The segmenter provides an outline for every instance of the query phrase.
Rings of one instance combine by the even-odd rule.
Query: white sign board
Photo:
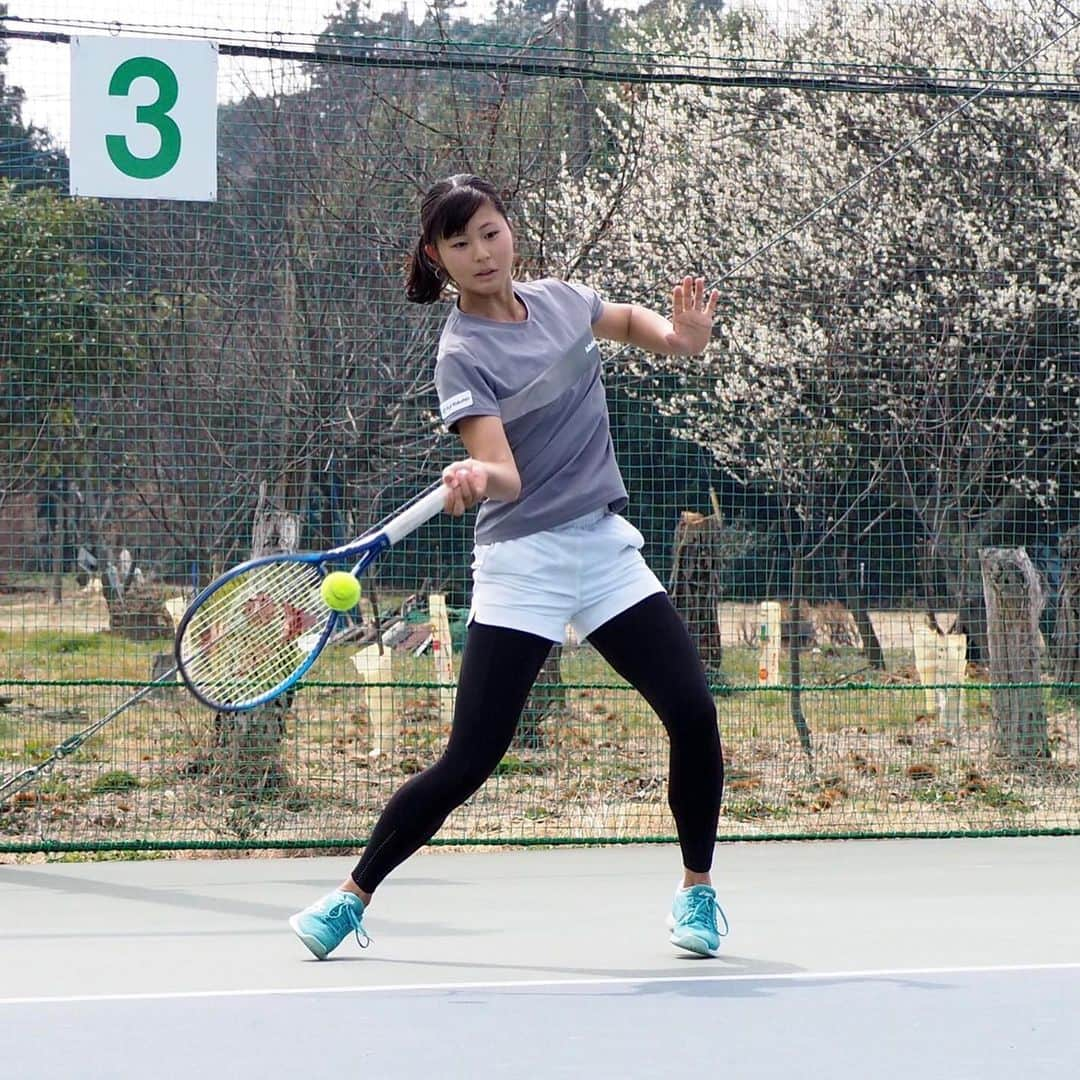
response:
[[[213,42],[74,35],[71,39],[71,135],[70,158],[71,195],[211,201],[216,199],[217,117],[217,45]]]

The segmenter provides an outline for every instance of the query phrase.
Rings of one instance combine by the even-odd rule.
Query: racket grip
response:
[[[382,530],[391,545],[396,543],[438,514],[444,509],[448,490],[444,485],[440,484],[388,522]]]

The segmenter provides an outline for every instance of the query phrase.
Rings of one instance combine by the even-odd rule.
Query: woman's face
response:
[[[485,202],[474,214],[460,234],[440,238],[433,249],[429,244],[427,254],[437,259],[461,292],[482,295],[496,294],[505,289],[510,279],[514,258],[513,237],[509,222],[493,207]]]

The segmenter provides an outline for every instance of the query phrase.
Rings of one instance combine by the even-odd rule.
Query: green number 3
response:
[[[155,179],[170,171],[178,161],[181,151],[182,139],[179,127],[168,114],[178,100],[178,85],[176,76],[172,69],[159,59],[144,56],[129,58],[114,71],[108,92],[112,96],[127,96],[134,80],[140,77],[148,77],[156,83],[159,91],[157,99],[153,103],[136,106],[137,123],[150,125],[159,132],[161,146],[152,157],[138,157],[129,150],[126,136],[112,134],[106,135],[106,145],[110,159],[121,172],[138,179]]]

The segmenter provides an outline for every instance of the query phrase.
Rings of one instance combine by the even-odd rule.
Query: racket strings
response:
[[[210,594],[192,615],[180,640],[179,659],[192,686],[206,701],[234,706],[249,702],[275,689],[294,674],[316,647],[332,615],[319,593],[322,577],[316,566],[291,560],[265,564],[232,579]]]

